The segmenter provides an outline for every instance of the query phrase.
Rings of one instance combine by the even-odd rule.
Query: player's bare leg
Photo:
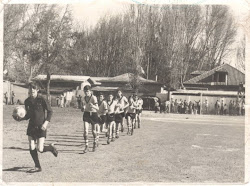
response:
[[[132,127],[130,128],[132,128],[131,130],[131,134],[132,136],[135,128],[135,119],[130,118],[131,120]]]
[[[113,125],[112,127],[113,123],[114,122],[109,122],[108,125],[108,132],[107,133],[108,137],[107,144],[110,144],[110,141],[112,137],[112,131]]]
[[[93,151],[95,151],[97,146],[98,146],[99,131],[99,124],[92,124],[92,132],[94,140],[93,145]]]
[[[88,137],[89,123],[87,122],[83,122],[84,133],[83,134],[85,144],[85,148],[83,152],[86,153],[88,152]]]
[[[120,124],[121,123],[115,123],[116,127],[115,125],[116,135],[116,136],[114,137],[119,138],[119,134],[120,126],[119,128]]]
[[[43,138],[39,138],[37,141],[37,148],[40,153],[46,152],[50,152],[56,157],[58,156],[58,152],[54,145],[55,144],[45,145],[44,146],[45,141],[45,137],[41,137]]]
[[[124,124],[123,126],[124,121],[124,117],[123,116],[121,123],[121,132],[124,132]]]
[[[131,134],[131,125],[132,127],[131,123],[131,119],[129,115],[127,118],[127,122],[128,132],[127,133],[128,135]]]
[[[114,142],[115,140],[116,126],[116,125],[115,121],[110,122],[112,123],[111,127],[112,125],[112,133],[111,131],[112,136],[111,141]]]
[[[141,114],[140,112],[137,116],[138,126],[139,129],[141,126]]]

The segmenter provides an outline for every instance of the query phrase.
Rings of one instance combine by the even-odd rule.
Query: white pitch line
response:
[[[160,118],[147,118],[150,120],[154,121],[158,121],[166,123],[171,123],[184,125],[188,124],[195,125],[203,125],[218,126],[225,126],[238,127],[242,127],[246,126],[243,124],[217,124],[211,123],[214,121],[210,121],[204,120],[206,122],[212,122],[210,123],[197,123],[195,122],[200,122],[201,120],[198,121],[194,120],[190,121],[192,120],[185,120],[185,122],[180,122],[182,123],[178,122],[169,120],[166,120],[169,118],[164,118],[164,120],[163,120]]]
[[[193,121],[218,121],[220,120],[216,118],[217,119],[209,118],[208,119],[202,118],[187,118],[189,119],[185,118],[175,118],[159,117],[141,117],[144,119],[148,119],[146,118],[153,119],[165,120],[169,120],[184,121],[188,121],[186,120]],[[231,120],[227,120],[227,122],[233,122],[238,121],[240,120],[234,119],[229,119]],[[222,120],[222,122],[224,118],[219,119]],[[244,124],[244,121],[243,122]]]

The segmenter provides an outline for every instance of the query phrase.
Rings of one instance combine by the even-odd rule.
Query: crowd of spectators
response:
[[[170,101],[168,100],[164,102],[160,102],[159,98],[158,100],[155,100],[155,113],[159,112],[162,113],[166,113],[187,114],[206,114],[227,115],[245,115],[245,112],[244,101],[238,101],[230,100],[229,105],[223,102],[225,101],[223,100],[217,100],[214,105],[209,103],[207,99],[206,99],[202,104],[200,100],[188,101],[180,99],[180,100],[175,99],[175,100],[171,99]]]

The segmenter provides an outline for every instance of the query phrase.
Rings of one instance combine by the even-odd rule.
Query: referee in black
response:
[[[29,122],[27,130],[27,134],[28,136],[30,153],[32,157],[35,164],[35,168],[32,170],[30,170],[31,173],[36,172],[41,172],[42,170],[39,160],[37,150],[41,153],[46,152],[52,152],[55,157],[57,157],[58,153],[56,149],[53,144],[48,145],[44,145],[45,139],[46,138],[47,126],[51,119],[52,115],[52,110],[50,105],[47,100],[40,95],[38,95],[39,87],[35,82],[33,82],[29,84],[29,97],[25,100],[25,104],[26,114],[24,118],[13,118],[18,121],[25,120],[29,120]],[[47,111],[47,114],[44,112]],[[36,145],[35,143],[37,143],[37,147]]]

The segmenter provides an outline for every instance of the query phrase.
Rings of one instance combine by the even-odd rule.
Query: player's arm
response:
[[[90,103],[91,107],[95,109],[95,110],[99,110],[98,102],[96,97],[93,97],[93,103]]]
[[[129,107],[129,103],[127,98],[124,96],[124,101],[125,105],[124,103],[124,109],[128,107]]]
[[[13,118],[16,119],[18,121],[26,120],[30,119],[30,112],[29,107],[26,99],[24,103],[25,103],[25,105],[26,115],[22,118]]]
[[[83,99],[81,101],[81,111],[84,112],[85,108],[84,96]]]
[[[46,111],[47,109],[47,116],[43,125],[42,126],[42,130],[46,130],[47,126],[51,119],[52,115],[53,112],[51,107],[47,100],[45,99],[43,99],[43,106]]]
[[[104,106],[104,112],[105,114],[108,113],[108,106],[106,101],[103,102]]]

